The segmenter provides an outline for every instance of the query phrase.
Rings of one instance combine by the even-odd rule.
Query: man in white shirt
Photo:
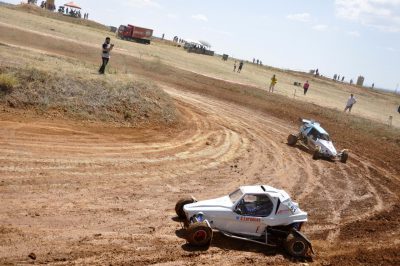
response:
[[[353,106],[357,101],[356,100],[353,94],[352,93],[348,100],[345,108],[344,111],[345,113],[348,109],[349,110],[349,114],[350,113]]]

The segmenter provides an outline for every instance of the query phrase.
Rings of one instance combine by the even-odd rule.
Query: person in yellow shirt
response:
[[[270,87],[269,88],[269,92],[272,92],[273,94],[275,86],[277,82],[277,77],[276,79],[275,73],[271,79]]]

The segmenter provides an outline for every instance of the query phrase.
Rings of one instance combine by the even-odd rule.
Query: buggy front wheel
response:
[[[208,225],[206,222],[198,222],[190,224],[187,230],[187,239],[189,243],[195,246],[205,246],[209,245],[212,239],[213,234],[212,230]]]
[[[313,154],[313,158],[314,160],[318,160],[321,156],[321,148],[319,147],[317,147],[314,152]]]

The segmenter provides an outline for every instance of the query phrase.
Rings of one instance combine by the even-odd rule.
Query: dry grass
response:
[[[14,75],[3,73],[0,72],[0,93],[5,94],[11,93],[14,88],[19,85],[19,81],[18,80]]]
[[[0,62],[0,84],[3,79],[6,85],[11,88],[7,93],[2,93],[0,97],[0,103],[11,108],[27,109],[34,110],[40,113],[48,113],[65,115],[75,119],[109,121],[131,126],[138,126],[148,124],[170,125],[178,122],[178,115],[173,102],[169,95],[152,82],[135,79],[131,76],[121,75],[117,78],[113,76],[101,76],[93,73],[92,65],[86,65],[74,60],[55,56],[49,56],[26,52],[1,46],[0,51],[2,58]],[[11,59],[21,64],[10,63]]]

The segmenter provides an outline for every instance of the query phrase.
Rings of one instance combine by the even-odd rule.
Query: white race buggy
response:
[[[237,239],[249,241],[269,246],[276,246],[283,245],[291,256],[302,257],[307,255],[310,249],[313,253],[311,243],[300,231],[303,223],[307,221],[307,213],[301,210],[297,203],[293,202],[285,191],[264,185],[256,185],[254,186],[243,186],[226,196],[214,199],[201,201],[197,201],[193,198],[180,199],[176,204],[175,210],[179,218],[183,220],[187,234],[186,238],[189,243],[196,246],[206,246],[210,244],[213,234],[213,230],[217,230],[226,236]]]
[[[312,120],[302,119],[302,124],[300,128],[300,132],[296,134],[290,134],[287,141],[288,145],[293,146],[299,141],[302,145],[313,151],[313,159],[326,158],[333,159],[331,160],[340,159],[341,163],[346,163],[348,158],[348,151],[345,149],[339,152],[335,148],[330,138],[328,133],[322,128],[320,124]]]

